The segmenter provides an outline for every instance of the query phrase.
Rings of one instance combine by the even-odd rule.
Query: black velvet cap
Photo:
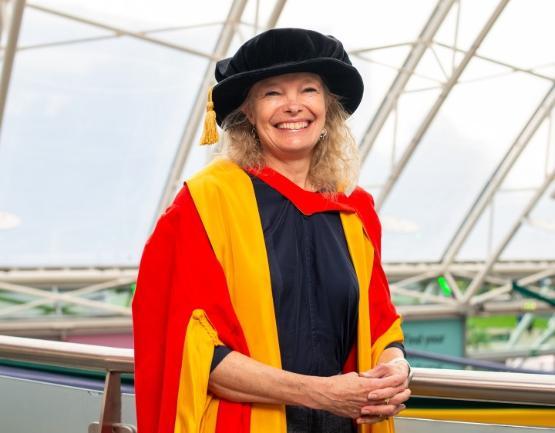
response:
[[[266,31],[245,42],[232,57],[221,60],[216,64],[215,75],[218,84],[214,86],[212,93],[217,122],[220,127],[225,117],[242,104],[251,88],[255,83],[268,77],[296,72],[309,72],[318,74],[332,93],[338,95],[343,106],[349,114],[353,113],[360,103],[363,93],[363,81],[358,71],[352,64],[341,42],[332,36],[327,36],[315,31],[296,28],[281,28]]]

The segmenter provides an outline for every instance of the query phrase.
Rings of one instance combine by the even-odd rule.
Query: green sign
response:
[[[463,318],[459,317],[447,318],[419,320],[410,320],[404,321],[402,325],[405,337],[405,347],[410,350],[411,349],[424,352],[463,357],[465,344],[465,323]],[[419,367],[442,368],[460,368],[460,366],[440,361],[413,357],[408,356],[412,366]]]

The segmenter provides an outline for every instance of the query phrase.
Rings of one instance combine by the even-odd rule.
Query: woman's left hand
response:
[[[391,417],[396,415],[406,407],[403,403],[410,398],[411,392],[408,386],[409,366],[405,363],[383,363],[368,371],[359,374],[360,376],[372,378],[395,376],[399,378],[399,385],[395,387],[384,388],[375,390],[370,393],[368,397],[368,405],[361,407],[361,416],[356,420],[358,424],[366,423],[371,424],[383,421],[385,417],[377,415],[383,411],[385,405],[392,413]]]

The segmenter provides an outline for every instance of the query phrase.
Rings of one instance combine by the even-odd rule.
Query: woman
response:
[[[380,227],[370,195],[355,186],[358,172],[355,142],[345,122],[362,100],[363,81],[338,40],[312,31],[300,29],[271,29],[246,42],[233,57],[217,62],[216,85],[209,100],[204,142],[216,142],[214,117],[224,130],[224,157],[217,160],[185,183],[172,205],[164,212],[146,245],[141,262],[133,308],[135,344],[135,383],[139,432],[354,432],[358,423],[361,431],[393,431],[392,417],[402,409],[411,392],[407,388],[410,368],[404,358],[400,320],[391,302],[380,260]]]

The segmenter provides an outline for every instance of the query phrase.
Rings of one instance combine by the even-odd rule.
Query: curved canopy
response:
[[[233,53],[242,42],[259,32],[271,27],[306,27],[339,37],[365,80],[365,97],[350,122],[363,156],[360,184],[374,194],[383,225],[383,258],[392,281],[407,279],[405,286],[431,276],[444,275],[453,288],[456,302],[467,302],[487,281],[503,289],[503,278],[532,276],[532,283],[555,274],[555,129],[552,109],[555,102],[554,3],[548,0],[481,0],[372,1],[364,0],[306,2],[278,0],[205,0],[194,4],[180,0],[118,2],[111,0],[3,0],[0,33],[4,50],[0,91],[0,265],[6,279],[13,270],[136,269],[144,244],[158,216],[170,202],[184,180],[211,159],[211,150],[197,146],[207,90],[213,83],[214,62]],[[464,293],[453,276],[467,279]]]

